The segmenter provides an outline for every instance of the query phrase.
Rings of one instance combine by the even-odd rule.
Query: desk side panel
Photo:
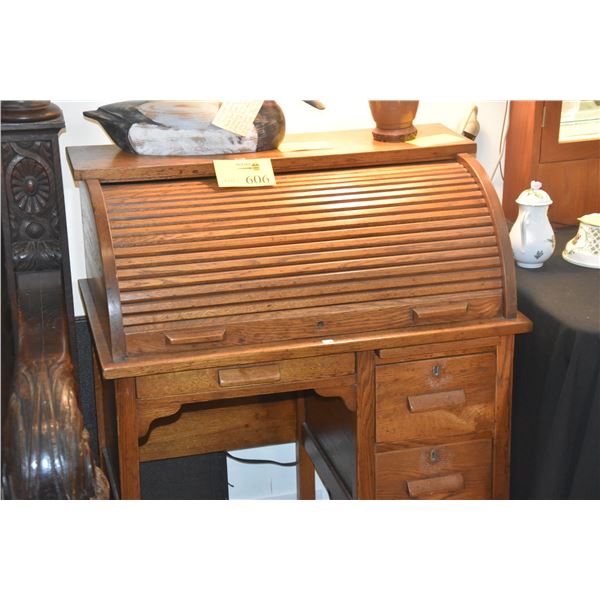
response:
[[[110,342],[110,333],[108,325],[108,311],[106,290],[99,238],[92,206],[89,188],[85,182],[80,187],[81,208],[85,255],[86,274],[93,301],[98,317],[98,321],[103,331],[106,340]]]
[[[356,464],[356,414],[347,409],[342,399],[338,398],[327,398],[311,393],[305,398],[305,426],[309,431],[317,446],[323,454],[328,465],[333,469],[348,491],[355,490]]]
[[[101,321],[106,339],[110,341],[111,352],[114,360],[122,360],[125,355],[125,340],[121,304],[117,280],[111,231],[106,208],[103,191],[98,181],[92,180],[82,185],[81,201],[86,261],[86,271],[96,306],[96,311]]]

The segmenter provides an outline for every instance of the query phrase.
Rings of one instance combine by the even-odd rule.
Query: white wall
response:
[[[67,130],[60,136],[61,156],[69,243],[76,315],[84,315],[76,280],[86,277],[85,268],[79,192],[71,176],[64,149],[69,146],[112,143],[101,127],[94,122],[84,119],[83,112],[118,99],[84,102],[57,101],[64,114]],[[478,146],[477,157],[490,175],[498,159],[501,134],[506,101],[475,101],[447,102],[421,101],[415,123],[441,123],[452,129],[457,130],[475,103],[479,108],[479,120],[481,128],[477,141]],[[318,111],[299,101],[278,101],[286,116],[286,128],[288,133],[349,129],[372,128],[373,122],[366,99],[335,99],[319,98],[328,107],[323,111]],[[269,465],[244,465],[228,460],[229,480],[233,485],[229,492],[232,498],[290,497],[295,493],[295,477],[293,469]],[[268,458],[284,462],[292,461],[295,454],[293,445],[288,445],[235,452],[237,456]],[[502,181],[497,172],[494,183],[501,199],[502,193]],[[317,493],[323,493],[323,486],[317,485]]]

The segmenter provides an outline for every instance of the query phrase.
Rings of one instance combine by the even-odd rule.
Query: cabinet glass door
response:
[[[539,163],[570,161],[574,160],[593,159],[600,157],[600,101],[590,100],[579,101],[544,101]]]
[[[582,100],[580,101],[563,101],[561,109],[559,135],[559,143],[589,140],[600,139],[600,100]]]

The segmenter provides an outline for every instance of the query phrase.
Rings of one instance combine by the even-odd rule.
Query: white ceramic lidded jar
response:
[[[553,254],[555,247],[555,237],[547,213],[552,201],[549,195],[541,189],[541,182],[531,181],[531,188],[524,191],[520,194],[516,201],[519,206],[519,211],[517,219],[511,229],[510,238],[514,256],[518,266],[525,268],[540,268]]]

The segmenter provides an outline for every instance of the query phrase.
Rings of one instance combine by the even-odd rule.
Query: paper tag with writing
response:
[[[271,160],[263,158],[263,159],[214,160],[213,162],[218,185],[220,187],[247,187],[274,186],[276,183]]]
[[[288,152],[305,151],[325,149],[330,149],[334,146],[328,142],[324,141],[307,141],[305,142],[283,142],[278,146],[278,150],[282,152]]]
[[[255,119],[263,103],[262,99],[257,101],[239,102],[223,102],[213,120],[211,124],[241,136],[245,136],[249,134],[252,128]]]

